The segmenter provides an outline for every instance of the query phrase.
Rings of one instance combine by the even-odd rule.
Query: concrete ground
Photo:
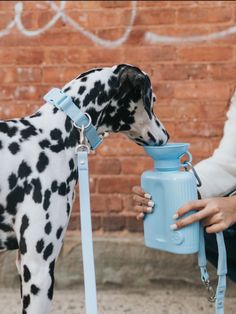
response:
[[[204,289],[195,288],[188,286],[179,288],[171,286],[165,286],[162,288],[153,286],[146,288],[118,289],[113,287],[102,289],[98,288],[98,292],[99,314],[200,314],[214,314],[214,306],[207,301]],[[52,314],[84,314],[84,295],[82,287],[71,290],[59,290],[55,291],[53,309]],[[19,291],[7,289],[0,289],[0,314],[21,314],[20,306]],[[229,295],[226,299],[225,314],[231,314],[235,313],[236,305],[236,298]]]
[[[175,255],[145,248],[143,244],[143,239],[141,235],[120,234],[118,235],[98,236],[94,237],[96,272],[96,276],[98,287],[99,314],[214,314],[214,306],[207,301],[206,292],[200,281],[199,270],[197,263],[197,255]],[[85,314],[84,307],[83,277],[81,247],[78,234],[66,238],[61,255],[57,263],[56,272],[56,288],[52,314]],[[21,314],[19,286],[19,280],[15,265],[15,252],[0,253],[0,314]],[[236,285],[228,282],[225,314],[236,314]],[[210,277],[215,287],[216,283],[216,270],[209,265]]]

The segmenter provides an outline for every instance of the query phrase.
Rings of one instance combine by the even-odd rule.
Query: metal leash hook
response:
[[[216,294],[214,289],[209,280],[207,280],[203,279],[203,282],[207,290],[208,294],[208,301],[211,303],[215,303],[216,298]]]
[[[80,143],[76,148],[76,153],[78,153],[80,151],[87,151],[87,153],[90,153],[90,149],[88,143],[87,144],[87,139],[85,135],[85,129],[89,127],[90,126],[92,122],[91,118],[89,114],[85,113],[88,119],[88,121],[87,125],[82,124],[81,126],[78,126],[74,121],[73,125],[79,130],[80,138]]]
[[[188,168],[189,167],[192,171],[197,181],[197,187],[201,187],[202,183],[194,167],[191,162],[187,161],[185,161],[184,164],[185,164],[184,169],[185,167],[185,171],[189,171]]]
[[[197,181],[197,187],[201,187],[202,185],[202,183],[194,167],[191,162],[192,162],[192,157],[190,153],[189,152],[185,152],[184,154],[179,157],[180,158],[181,158],[186,155],[188,156],[189,160],[184,161],[182,165],[184,167],[185,171],[189,171],[188,168],[189,167],[192,171]]]

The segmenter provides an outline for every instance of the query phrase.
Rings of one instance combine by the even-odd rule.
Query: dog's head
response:
[[[64,92],[71,96],[74,102],[80,107],[82,111],[86,112],[91,116],[93,124],[96,126],[98,133],[111,132],[122,132],[129,138],[140,145],[161,145],[166,143],[169,137],[167,132],[161,122],[158,120],[153,111],[153,107],[155,100],[150,80],[148,76],[138,68],[130,65],[122,64],[117,66],[93,69],[80,75],[64,87]]]

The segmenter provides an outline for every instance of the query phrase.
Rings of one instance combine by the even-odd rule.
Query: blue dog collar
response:
[[[57,88],[52,88],[43,98],[46,102],[50,103],[57,107],[60,110],[66,113],[74,123],[75,126],[79,128],[83,127],[84,126],[85,137],[86,136],[92,148],[92,149],[96,149],[100,144],[102,141],[97,132],[94,126],[92,125],[90,116],[86,113],[84,113],[75,105],[70,96],[66,95],[63,91]]]

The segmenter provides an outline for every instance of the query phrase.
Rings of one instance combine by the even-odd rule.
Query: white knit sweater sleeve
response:
[[[236,186],[236,91],[231,100],[229,111],[227,113],[227,119],[224,126],[224,132],[223,137],[220,142],[219,147],[216,149],[211,157],[200,162],[196,164],[195,168],[200,177],[202,181],[202,187],[199,188],[202,198],[205,198],[217,196],[222,196],[232,191]]]

